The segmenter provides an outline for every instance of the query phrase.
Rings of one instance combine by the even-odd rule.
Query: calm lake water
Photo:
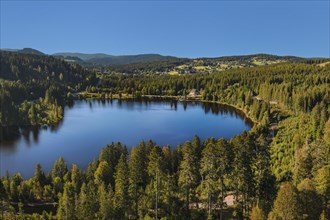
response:
[[[0,159],[1,171],[0,176],[4,176],[7,169],[10,173],[19,172],[26,178],[33,176],[35,165],[40,162],[45,172],[50,170],[55,160],[63,156],[70,168],[73,162],[83,169],[87,167],[88,163],[98,156],[101,149],[111,142],[121,142],[129,148],[134,145],[138,145],[141,140],[147,140],[151,139],[161,146],[169,144],[173,147],[192,139],[196,133],[203,141],[208,137],[223,138],[228,139],[242,132],[251,128],[252,124],[239,112],[232,108],[215,104],[197,103],[142,101],[95,101],[77,101],[71,106],[66,106],[64,119],[60,125],[53,129],[48,128],[22,129],[10,141],[0,142]]]

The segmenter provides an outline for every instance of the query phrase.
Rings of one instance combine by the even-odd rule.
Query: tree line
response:
[[[57,160],[49,173],[45,174],[40,164],[36,166],[35,173],[32,178],[24,180],[19,173],[2,177],[0,183],[1,198],[4,202],[5,219],[11,219],[16,214],[10,202],[26,203],[31,202],[58,202],[56,213],[46,213],[29,215],[22,212],[16,213],[20,218],[51,219],[178,219],[186,218],[191,219],[225,219],[231,216],[237,218],[268,219],[316,219],[329,217],[327,203],[329,199],[330,185],[330,173],[329,166],[325,166],[317,170],[316,176],[311,177],[299,176],[303,179],[296,185],[289,182],[284,182],[278,185],[276,179],[270,168],[271,161],[268,143],[265,136],[254,131],[249,133],[245,132],[229,140],[209,138],[203,142],[196,136],[192,140],[173,148],[166,146],[161,147],[152,141],[142,142],[128,152],[126,146],[119,143],[113,143],[107,146],[101,151],[98,159],[91,162],[85,172],[75,164],[69,169],[65,161],[62,157]],[[228,195],[233,195],[235,207],[228,207],[224,201]]]

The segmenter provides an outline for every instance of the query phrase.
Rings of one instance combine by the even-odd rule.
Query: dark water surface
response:
[[[7,169],[10,173],[19,172],[26,178],[33,175],[36,163],[40,163],[46,173],[50,170],[55,160],[63,156],[70,169],[72,162],[83,168],[87,167],[88,163],[98,156],[101,149],[111,142],[122,142],[129,148],[134,145],[138,145],[141,140],[147,140],[151,139],[161,146],[168,144],[175,148],[179,143],[183,144],[187,140],[191,140],[196,133],[203,141],[206,137],[224,138],[228,139],[242,132],[251,128],[252,124],[238,111],[230,107],[216,104],[196,103],[145,101],[114,101],[76,101],[73,106],[65,108],[65,114],[64,119],[58,127],[52,129],[48,128],[18,129],[12,140],[0,143],[0,159],[1,171],[0,176],[4,176]]]

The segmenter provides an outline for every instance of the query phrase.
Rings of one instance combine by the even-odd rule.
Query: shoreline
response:
[[[251,128],[255,126],[255,125],[259,125],[259,122],[254,118],[250,116],[246,109],[239,107],[235,105],[224,102],[216,101],[205,100],[200,97],[202,96],[190,97],[185,98],[182,96],[173,96],[151,95],[141,95],[141,97],[134,97],[131,95],[123,94],[125,95],[113,94],[112,93],[111,97],[102,97],[102,95],[97,93],[91,93],[84,92],[80,93],[76,93],[77,97],[75,98],[86,100],[98,100],[102,99],[107,100],[133,100],[150,99],[150,101],[155,100],[167,100],[189,102],[197,102],[213,104],[217,104],[233,108],[238,111],[242,113],[246,119],[250,121],[253,125]],[[87,96],[90,95],[90,97],[86,97],[86,93],[87,93]]]

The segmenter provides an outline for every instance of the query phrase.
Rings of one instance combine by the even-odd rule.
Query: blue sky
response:
[[[157,53],[182,57],[208,57],[262,53],[267,53],[281,55],[292,55],[308,57],[329,57],[329,1],[155,1],[28,1],[1,1],[1,48],[17,48],[32,47],[49,54],[62,51],[93,53],[98,52],[119,55],[149,53]]]

